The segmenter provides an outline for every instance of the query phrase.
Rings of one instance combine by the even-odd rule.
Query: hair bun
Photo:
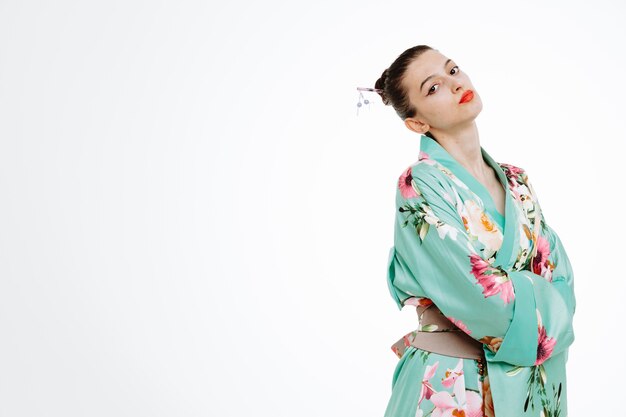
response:
[[[385,82],[387,78],[388,74],[388,69],[385,69],[382,74],[380,78],[375,82],[375,88],[383,91],[377,93],[381,96],[383,102],[386,106],[390,104],[389,100],[385,94],[384,92],[385,90]]]

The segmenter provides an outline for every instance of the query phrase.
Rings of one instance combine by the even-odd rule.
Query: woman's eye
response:
[[[427,95],[430,95],[434,93],[433,88],[436,86],[438,86],[438,84],[434,84],[429,90]],[[458,67],[459,66],[454,66],[451,70],[451,72],[456,69],[456,71],[453,75],[457,74],[459,70]]]

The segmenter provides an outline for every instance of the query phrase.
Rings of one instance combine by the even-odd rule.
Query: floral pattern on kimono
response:
[[[384,417],[459,415],[494,415],[498,417],[518,417],[522,416],[563,417],[567,415],[566,365],[568,349],[574,340],[573,319],[576,306],[572,267],[559,236],[544,220],[538,199],[525,170],[510,164],[497,162],[481,147],[483,158],[494,170],[505,192],[505,214],[500,213],[486,187],[479,182],[437,142],[422,134],[418,161],[403,171],[397,182],[394,244],[389,253],[387,280],[389,290],[398,308],[425,302],[433,302],[444,315],[463,331],[483,344],[487,366],[487,384],[476,371],[476,361],[446,356],[408,346],[397,365],[392,382],[392,394]],[[429,382],[440,367],[458,375],[460,385],[444,384],[445,376],[441,376],[438,386]]]

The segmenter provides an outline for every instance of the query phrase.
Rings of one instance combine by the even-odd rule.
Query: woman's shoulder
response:
[[[412,163],[402,171],[403,172],[399,175],[399,179],[405,179],[410,176],[420,182],[427,183],[434,181],[440,181],[446,177],[453,177],[452,172],[436,160],[431,158],[427,153],[420,151],[419,154],[418,160]]]
[[[437,176],[442,174],[440,171],[431,160],[421,159],[412,163],[401,171],[397,178],[397,186],[400,191],[404,191],[401,193],[406,196],[407,192],[411,187],[416,188],[419,186],[431,185],[436,183],[441,179]]]

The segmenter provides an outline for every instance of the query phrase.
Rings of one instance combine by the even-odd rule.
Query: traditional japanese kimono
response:
[[[422,134],[418,160],[404,171],[397,182],[394,244],[389,253],[387,280],[390,293],[400,310],[406,305],[436,305],[443,315],[469,336],[482,343],[487,368],[480,372],[477,361],[431,352],[406,344],[404,350],[391,347],[400,358],[392,378],[392,393],[384,417],[446,416],[547,417],[567,417],[566,365],[568,350],[574,339],[572,323],[576,305],[572,269],[564,247],[556,233],[544,220],[537,196],[524,169],[509,164],[496,163],[481,146],[482,157],[495,170],[506,194],[505,214],[499,213],[489,192],[434,139]],[[436,331],[436,326],[425,326],[417,331]]]

